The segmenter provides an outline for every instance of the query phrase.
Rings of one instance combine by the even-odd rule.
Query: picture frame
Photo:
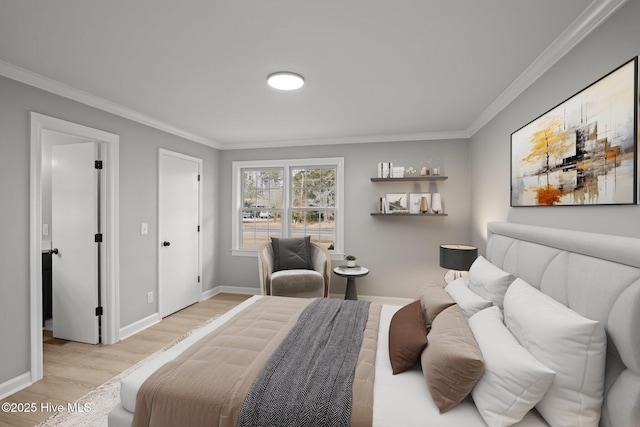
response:
[[[398,211],[405,211],[408,209],[407,200],[407,193],[386,193],[385,197],[389,212]]]
[[[511,207],[538,206],[568,206],[637,204],[638,88],[638,58],[637,56],[511,134]]]
[[[421,197],[427,197],[428,205],[428,209],[431,209],[430,203],[431,193],[409,193],[409,213],[414,214],[421,214],[420,205],[421,201]]]

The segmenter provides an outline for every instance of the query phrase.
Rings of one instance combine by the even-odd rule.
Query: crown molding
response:
[[[396,142],[419,141],[457,139],[468,139],[471,135],[466,131],[453,131],[449,132],[435,132],[403,134],[369,135],[346,137],[300,139],[248,142],[226,143],[221,144],[220,150],[249,149],[293,147],[321,145],[331,145],[384,142]]]
[[[496,116],[563,57],[589,34],[629,0],[594,0],[573,22],[569,27],[558,36],[541,54],[467,129],[467,133],[472,136]]]
[[[220,144],[216,141],[211,140],[184,130],[152,117],[138,112],[89,93],[72,87],[6,62],[0,60],[0,75],[43,90],[104,111],[142,124],[177,136],[183,138],[215,148],[220,149]]]

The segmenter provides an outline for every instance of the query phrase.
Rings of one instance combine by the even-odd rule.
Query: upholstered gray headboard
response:
[[[504,270],[524,280],[585,317],[601,322],[607,331],[608,341],[604,406],[600,425],[605,427],[640,426],[640,239],[515,224],[494,222],[488,224],[488,237],[486,258]]]

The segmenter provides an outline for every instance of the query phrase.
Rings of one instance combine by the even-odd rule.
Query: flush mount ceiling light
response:
[[[294,90],[298,89],[304,85],[304,79],[301,75],[291,72],[277,72],[269,75],[267,79],[268,84],[272,87],[276,89],[283,90]]]

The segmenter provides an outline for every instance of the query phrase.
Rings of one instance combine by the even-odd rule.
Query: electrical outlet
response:
[[[148,292],[147,297],[147,302],[148,304],[153,302],[153,292]]]

